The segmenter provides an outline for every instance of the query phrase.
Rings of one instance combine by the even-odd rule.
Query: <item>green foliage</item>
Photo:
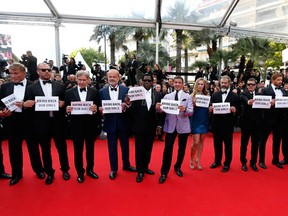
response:
[[[80,50],[79,50],[83,58],[90,67],[92,66],[93,61],[98,62],[104,62],[104,54],[95,50],[92,48],[80,48]],[[74,50],[70,55],[70,57],[75,57],[77,54],[78,50]]]
[[[203,61],[196,61],[192,66],[192,68],[196,69],[194,68],[199,68],[203,67],[206,68],[206,67],[208,63],[209,62]]]

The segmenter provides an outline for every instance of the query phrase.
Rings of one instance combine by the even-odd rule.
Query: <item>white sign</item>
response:
[[[0,100],[5,104],[5,105],[11,112],[17,109],[18,108],[20,107],[16,106],[16,100],[17,100],[15,95],[13,94],[10,95]]]
[[[71,115],[77,115],[88,114],[92,115],[92,110],[91,112],[90,108],[93,104],[93,101],[75,101],[71,102],[71,104],[72,108]]]
[[[288,97],[277,97],[276,95],[275,102],[275,108],[288,108]]]
[[[199,107],[203,107],[208,108],[210,103],[210,96],[206,95],[197,95],[195,96],[196,102],[196,106]]]
[[[288,48],[287,48],[283,50],[282,51],[282,62],[284,63],[288,61]]]
[[[102,102],[103,114],[112,113],[122,113],[122,105],[121,107],[122,101],[120,100],[102,100]]]
[[[169,114],[173,114],[177,115],[179,114],[179,110],[178,107],[180,103],[180,101],[171,100],[161,99],[161,108],[165,113]]]
[[[35,99],[35,111],[59,111],[59,97],[57,96],[48,97],[42,96],[36,96]]]
[[[257,108],[268,109],[272,106],[271,105],[272,96],[256,95],[254,97],[254,101],[252,107],[253,108]]]
[[[226,114],[231,113],[230,107],[230,103],[229,102],[226,102],[222,103],[214,103],[212,104],[213,108],[213,114]]]
[[[130,101],[141,100],[146,99],[145,92],[145,90],[143,86],[138,86],[140,87],[133,87],[129,89],[128,94],[128,95],[130,99]]]

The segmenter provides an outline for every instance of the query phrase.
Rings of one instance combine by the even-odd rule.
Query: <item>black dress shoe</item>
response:
[[[12,177],[13,176],[4,172],[0,174],[0,178],[3,179],[11,179]]]
[[[180,168],[175,168],[175,170],[176,174],[180,177],[183,177],[183,173]]]
[[[281,169],[285,168],[284,167],[281,163],[277,162],[272,162],[272,164]]]
[[[54,176],[52,175],[48,175],[45,181],[45,184],[48,185],[52,184],[53,180],[54,180]]]
[[[15,177],[12,177],[11,181],[10,179],[10,184],[11,186],[17,184],[20,180],[22,177],[17,177],[19,176]]]
[[[39,179],[44,179],[45,177],[45,173],[43,172],[37,172],[36,175],[37,175]]]
[[[229,166],[224,166],[221,171],[222,172],[228,172],[230,168]]]
[[[214,163],[209,167],[213,169],[218,167],[222,165],[221,164],[215,163]]]
[[[115,171],[111,171],[109,175],[109,178],[112,180],[116,178],[116,176],[117,172]]]
[[[68,172],[67,170],[67,172],[63,172],[63,179],[65,180],[69,180],[70,178],[70,174]]]
[[[267,169],[267,167],[265,163],[259,163],[259,166],[263,169]]]
[[[86,174],[92,178],[94,179],[98,179],[99,177],[98,176],[94,171],[90,170],[91,171],[86,171]]]
[[[159,183],[161,184],[165,182],[167,177],[166,175],[162,174],[159,179]]]
[[[77,180],[79,183],[83,183],[84,181],[84,175],[78,175]]]
[[[151,175],[155,174],[155,172],[147,168],[145,171],[145,173]]]
[[[136,172],[136,168],[135,168],[131,166],[127,167],[123,167],[124,172],[125,171]]]
[[[138,174],[136,178],[136,182],[139,183],[143,181],[144,173],[138,173]]]
[[[247,165],[246,164],[242,164],[242,167],[241,167],[244,172],[245,170],[245,173],[248,169]]]
[[[283,159],[285,160],[280,161],[280,164],[285,165],[287,165],[288,164],[288,160],[287,160]]]
[[[253,171],[258,172],[258,169],[256,165],[254,164],[249,166],[251,167]]]

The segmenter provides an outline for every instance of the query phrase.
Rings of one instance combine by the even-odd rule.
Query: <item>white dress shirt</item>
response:
[[[22,80],[21,83],[23,83],[23,87],[22,85],[14,85],[14,90],[13,92],[16,98],[17,103],[18,102],[23,101],[26,87],[27,83],[27,82],[26,78]],[[22,112],[22,108],[18,107],[18,108],[13,111],[15,112]]]

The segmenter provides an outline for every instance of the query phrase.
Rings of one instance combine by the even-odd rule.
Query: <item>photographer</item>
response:
[[[39,77],[38,73],[37,72],[37,58],[33,56],[31,51],[27,51],[26,53],[26,57],[24,57],[24,60],[26,64],[23,64],[27,67],[28,77],[29,80],[34,81],[38,79]]]
[[[102,69],[101,71],[101,66],[99,64],[93,63],[93,65],[91,71],[93,75],[93,76],[92,80],[95,87],[99,90],[101,87],[101,85],[103,82],[104,81],[103,78],[105,75],[105,73]]]

